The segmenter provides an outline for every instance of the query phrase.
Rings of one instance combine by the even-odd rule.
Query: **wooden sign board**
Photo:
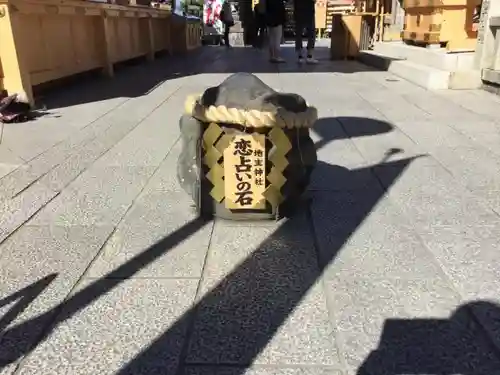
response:
[[[266,200],[264,194],[266,187],[266,170],[265,165],[266,161],[265,140],[265,135],[257,134],[243,134],[234,137],[229,145],[224,151],[224,175],[225,197],[225,207],[231,210],[258,209],[265,209],[266,205]]]

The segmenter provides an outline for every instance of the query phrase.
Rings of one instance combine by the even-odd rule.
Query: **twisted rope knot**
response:
[[[256,110],[247,110],[235,108],[229,108],[224,105],[204,107],[200,102],[201,95],[191,95],[186,99],[185,106],[186,113],[203,122],[210,122],[236,124],[247,127],[258,128],[267,127],[296,128],[311,128],[317,119],[317,109],[311,106],[307,107],[306,111],[302,112],[294,112],[288,111],[282,108],[278,108],[275,112],[267,112]]]

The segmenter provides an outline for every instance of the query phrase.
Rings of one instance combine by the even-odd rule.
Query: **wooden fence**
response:
[[[176,21],[170,11],[145,7],[124,6],[84,1],[46,0],[0,0],[0,40],[1,88],[10,92],[24,92],[33,104],[33,86],[94,69],[101,69],[107,76],[112,76],[114,72],[113,68],[116,63],[143,56],[153,60],[156,53],[164,50],[172,52],[171,28],[180,28],[183,39],[174,50],[182,51],[197,47],[200,43],[201,27],[198,22],[188,21],[181,17]]]

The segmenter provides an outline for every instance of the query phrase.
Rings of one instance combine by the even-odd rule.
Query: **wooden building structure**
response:
[[[10,93],[24,93],[34,103],[33,88],[49,82],[87,71],[100,70],[107,76],[113,76],[115,63],[142,57],[152,60],[158,52],[181,53],[200,46],[201,26],[199,21],[178,16],[173,16],[170,10],[158,9],[147,6],[127,6],[86,1],[62,0],[0,0],[0,88]],[[171,38],[172,33],[178,37]]]
[[[481,0],[403,0],[403,7],[405,11],[405,24],[404,29],[401,35],[403,40],[408,43],[416,44],[429,45],[435,44],[444,47],[451,52],[470,51],[474,51],[477,43],[477,16],[480,10],[481,4]]]

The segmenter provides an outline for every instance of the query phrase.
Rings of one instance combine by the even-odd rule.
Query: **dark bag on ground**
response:
[[[4,92],[1,97],[0,104],[0,121],[4,123],[15,123],[28,121],[32,118],[31,113],[31,108],[30,104],[19,95],[15,94],[7,96]]]

